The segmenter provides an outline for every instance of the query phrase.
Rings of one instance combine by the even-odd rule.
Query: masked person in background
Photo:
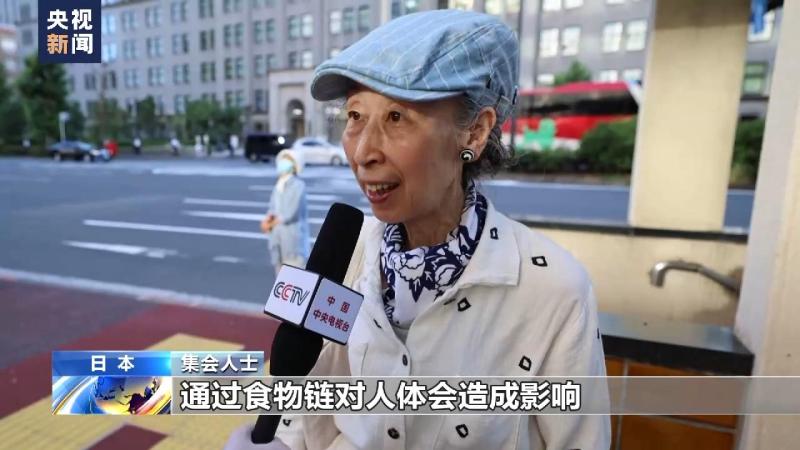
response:
[[[302,161],[298,154],[290,150],[283,150],[276,156],[276,163],[278,178],[271,194],[268,213],[261,223],[261,230],[269,235],[269,246],[271,262],[277,273],[282,265],[286,264],[302,268],[305,264],[308,253],[308,237],[309,233],[305,189],[305,183],[297,176],[302,170]]]

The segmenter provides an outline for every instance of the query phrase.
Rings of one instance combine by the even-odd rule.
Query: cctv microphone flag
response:
[[[282,321],[286,321],[344,345],[348,341],[351,330],[363,300],[363,296],[355,291],[312,272],[289,265],[283,265],[271,290],[264,309],[265,313]]]

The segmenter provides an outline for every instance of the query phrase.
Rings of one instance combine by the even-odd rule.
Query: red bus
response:
[[[546,87],[523,90],[519,92],[516,126],[515,147],[520,151],[551,149],[577,149],[584,134],[598,124],[630,118],[637,113],[641,91],[639,84],[622,82],[577,82],[554,87]],[[511,120],[502,125],[503,140],[506,144],[510,143]]]

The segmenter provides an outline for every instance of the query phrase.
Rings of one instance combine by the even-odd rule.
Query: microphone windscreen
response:
[[[337,283],[342,283],[354,251],[363,222],[364,216],[362,211],[351,206],[340,203],[333,203],[320,229],[317,238],[306,265],[306,270],[316,273]]]

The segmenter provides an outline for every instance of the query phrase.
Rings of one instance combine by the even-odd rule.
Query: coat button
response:
[[[408,359],[406,355],[403,355],[402,358],[402,362],[404,366],[407,366],[408,364]]]
[[[399,437],[399,433],[395,428],[391,428],[389,429],[388,430],[388,434],[390,438],[394,439],[398,439]]]

